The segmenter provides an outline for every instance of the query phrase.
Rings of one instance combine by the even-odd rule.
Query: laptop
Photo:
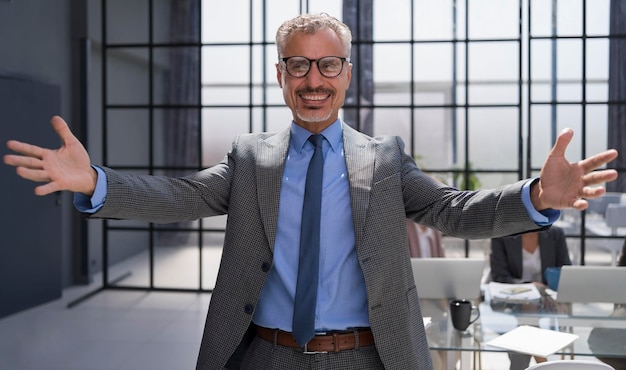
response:
[[[456,298],[463,299],[475,299],[479,297],[481,293],[481,282],[485,265],[485,260],[476,258],[411,258],[412,269],[419,299],[452,299]]]
[[[590,302],[626,303],[626,267],[600,266],[568,266],[561,267],[561,269],[556,300],[559,302],[579,302],[583,303]]]

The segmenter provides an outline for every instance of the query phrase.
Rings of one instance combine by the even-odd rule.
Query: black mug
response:
[[[480,312],[478,308],[472,304],[469,300],[463,299],[458,299],[450,301],[450,313],[451,319],[453,326],[456,330],[463,331],[467,329],[469,325],[475,322],[480,316]],[[476,317],[472,319],[471,317],[474,310],[476,314]]]

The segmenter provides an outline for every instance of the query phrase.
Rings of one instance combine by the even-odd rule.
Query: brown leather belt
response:
[[[306,347],[302,348],[295,340],[290,332],[256,326],[257,336],[271,343],[293,348],[301,348],[306,353],[333,352],[339,352],[343,350],[347,350],[374,345],[374,338],[370,329],[361,329],[357,331],[342,333],[335,332],[323,335],[317,335],[307,343]]]

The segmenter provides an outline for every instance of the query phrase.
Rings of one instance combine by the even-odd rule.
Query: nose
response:
[[[310,69],[308,73],[305,77],[308,84],[309,85],[314,87],[316,86],[320,86],[323,84],[323,80],[324,78],[321,74],[318,68],[318,66],[316,62],[312,62],[314,63],[311,63]]]

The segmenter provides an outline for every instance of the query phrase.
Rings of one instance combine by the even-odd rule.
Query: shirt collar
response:
[[[337,120],[321,132],[320,134],[322,134],[330,144],[332,150],[334,151],[338,150],[342,140],[342,129],[341,120],[337,119]],[[292,121],[291,128],[291,140],[292,144],[298,153],[300,153],[310,135],[314,134],[303,128]]]

